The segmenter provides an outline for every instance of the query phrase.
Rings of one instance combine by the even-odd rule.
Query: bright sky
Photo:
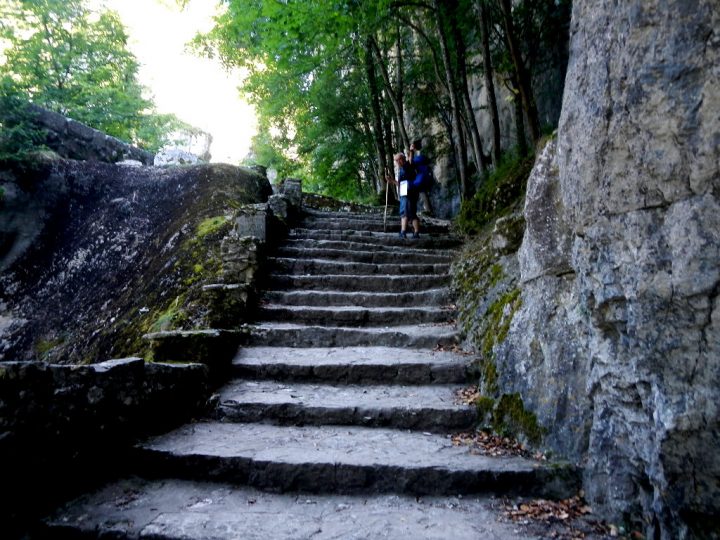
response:
[[[217,0],[190,0],[182,12],[172,0],[95,0],[97,4],[105,5],[119,13],[130,35],[130,48],[141,64],[140,81],[150,89],[159,112],[175,114],[182,120],[213,135],[212,161],[236,164],[248,154],[252,137],[256,130],[256,119],[252,107],[243,101],[237,90],[241,77],[239,71],[227,73],[218,61],[196,57],[185,51],[185,46],[198,32],[210,30],[217,4]]]

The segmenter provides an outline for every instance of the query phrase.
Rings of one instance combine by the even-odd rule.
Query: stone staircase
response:
[[[67,505],[47,521],[46,537],[185,538],[518,538],[510,525],[499,523],[488,504],[488,496],[502,494],[561,496],[572,494],[578,484],[575,471],[522,458],[491,458],[452,444],[448,434],[473,427],[476,409],[457,403],[455,392],[467,385],[467,357],[434,349],[455,344],[458,338],[449,301],[449,264],[459,243],[443,226],[427,227],[418,240],[397,238],[397,218],[385,234],[382,219],[372,215],[308,211],[302,223],[271,257],[259,322],[232,362],[232,379],[219,391],[213,412],[205,419],[137,445],[132,467],[135,474]]]

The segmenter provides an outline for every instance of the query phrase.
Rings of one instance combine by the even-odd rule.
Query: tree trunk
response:
[[[518,88],[524,109],[527,116],[531,136],[534,144],[540,139],[540,130],[538,113],[532,87],[530,75],[524,64],[513,22],[511,0],[499,0],[503,18],[507,43],[511,58],[517,77]]]
[[[470,136],[476,168],[486,173],[488,165],[483,149],[482,140],[479,132],[475,115],[472,105],[469,92],[466,63],[466,54],[465,43],[457,25],[455,13],[450,13],[448,19],[449,19],[457,51],[457,62],[459,79],[458,84],[465,112],[467,127]]]
[[[371,45],[374,51],[379,64],[381,74],[385,84],[387,94],[393,106],[403,144],[408,149],[410,145],[409,138],[405,129],[403,115],[403,108],[392,86],[390,76],[379,47],[374,37],[370,36]]]
[[[498,167],[501,157],[501,137],[499,115],[493,77],[493,70],[491,61],[490,44],[489,14],[486,4],[486,0],[479,0],[479,9],[483,62],[484,77],[489,110],[492,124],[493,134],[493,140],[492,159],[494,167]]]
[[[524,112],[516,78],[512,79],[512,86],[516,134],[518,150],[520,156],[526,156],[528,152],[528,146],[525,131]]]
[[[452,125],[455,138],[454,142],[458,159],[458,172],[460,180],[461,190],[461,196],[464,201],[472,195],[472,190],[467,173],[467,151],[462,133],[462,123],[459,106],[457,87],[453,73],[447,38],[443,24],[443,18],[439,16],[443,11],[443,3],[439,0],[433,0],[433,6],[437,13],[436,21],[441,51],[450,98],[452,114]]]
[[[382,108],[381,110],[380,98],[375,69],[372,59],[372,49],[369,38],[366,43],[365,60],[366,75],[368,80],[368,85],[370,92],[370,98],[372,114],[374,141],[376,149],[378,162],[378,167],[380,171],[380,175],[384,176],[389,169],[388,157],[386,153],[383,135]]]
[[[402,68],[403,64],[403,59],[401,37],[401,28],[398,24],[397,31],[397,39],[395,44],[396,52],[396,64],[395,68],[397,94],[400,107],[400,117],[404,124],[404,85]]]
[[[369,124],[367,111],[364,107],[360,115],[364,134],[366,141],[366,146],[368,150],[368,155],[372,155],[374,149],[377,158],[369,161],[372,174],[368,181],[371,182],[371,187],[375,193],[381,193],[384,188],[382,180],[384,173],[380,168],[381,167],[380,160],[378,153],[378,146],[372,129]]]

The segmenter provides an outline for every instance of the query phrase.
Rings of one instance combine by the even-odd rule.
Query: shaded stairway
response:
[[[496,523],[481,497],[457,498],[469,494],[514,494],[567,495],[574,490],[576,478],[572,471],[520,458],[489,458],[452,445],[448,433],[472,427],[477,415],[474,408],[456,403],[455,392],[467,384],[467,358],[453,353],[432,351],[437,345],[450,346],[458,340],[449,305],[449,264],[458,242],[441,227],[430,228],[419,240],[402,240],[395,233],[384,233],[382,220],[372,215],[308,211],[304,221],[271,258],[267,290],[250,343],[233,360],[233,379],[220,390],[212,417],[137,445],[137,477],[121,481],[69,505],[50,521],[48,533],[163,538],[447,538],[515,538],[509,527]]]

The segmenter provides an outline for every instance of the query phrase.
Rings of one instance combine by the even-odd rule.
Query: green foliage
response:
[[[45,132],[37,127],[32,123],[26,100],[15,84],[9,76],[5,76],[0,79],[0,162],[15,161],[24,161],[32,151],[41,147],[45,137]]]
[[[241,89],[255,106],[259,117],[259,131],[253,142],[253,161],[278,170],[279,177],[296,176],[303,178],[306,190],[344,199],[356,200],[371,197],[375,191],[372,180],[373,143],[366,128],[369,104],[360,36],[374,13],[386,13],[387,1],[371,3],[344,0],[329,7],[326,2],[291,0],[285,3],[256,0],[229,0],[226,12],[217,19],[216,27],[208,34],[195,39],[196,50],[207,55],[218,55],[226,64],[243,67],[250,72]]]
[[[481,63],[478,6],[488,6],[491,56],[497,77],[513,92],[515,78],[497,3],[489,0],[465,0],[398,3],[391,0],[339,0],[331,3],[314,0],[223,0],[225,10],[216,20],[215,28],[193,40],[198,53],[219,57],[226,65],[243,67],[249,74],[241,89],[255,106],[259,117],[259,131],[254,140],[252,162],[277,170],[280,177],[300,176],[308,190],[345,199],[369,198],[382,190],[383,167],[388,165],[387,157],[401,149],[399,118],[413,117],[415,123],[407,129],[409,138],[426,138],[429,124],[444,126],[443,133],[433,129],[432,156],[449,156],[458,127],[454,127],[451,100],[465,71],[469,77],[478,77],[486,67]],[[563,64],[570,0],[543,2],[520,0],[513,3],[513,17],[525,62],[535,75],[539,69]],[[467,207],[464,220],[470,223],[475,208]],[[470,169],[461,157],[454,156],[457,166]],[[488,211],[476,202],[477,210],[487,215]],[[181,7],[187,0],[175,0]]]
[[[118,15],[111,11],[92,11],[80,0],[8,0],[0,6],[0,38],[6,42],[4,69],[16,89],[17,94],[41,106],[60,113],[121,139],[129,141],[154,151],[164,144],[170,132],[182,124],[174,116],[154,114],[152,101],[144,97],[145,90],[137,81],[138,63],[127,47],[128,37]],[[26,145],[28,138],[14,132],[20,146]]]
[[[463,202],[456,223],[462,233],[470,236],[478,234],[488,223],[506,213],[520,198],[524,193],[528,178],[534,163],[534,156],[521,157],[510,153],[493,172],[482,181],[480,187],[472,198]]]

